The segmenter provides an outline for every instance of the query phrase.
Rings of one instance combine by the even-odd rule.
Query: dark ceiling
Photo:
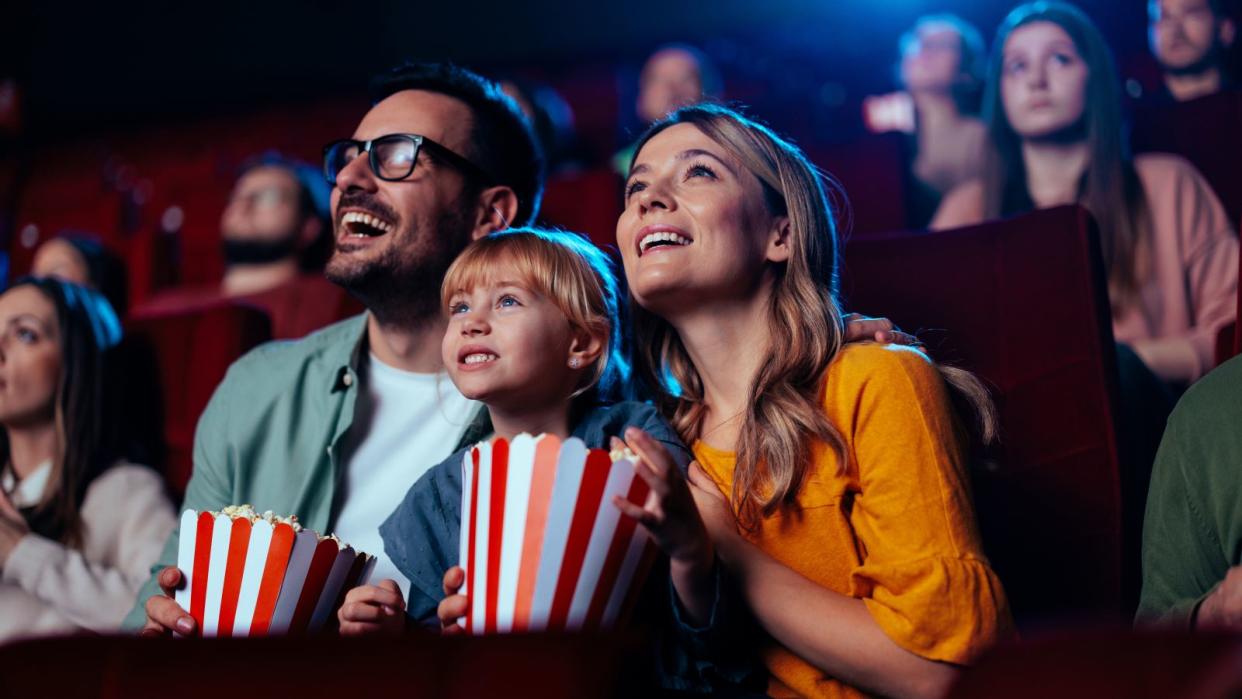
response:
[[[725,55],[725,73],[749,72],[772,77],[806,74],[810,85],[835,80],[848,89],[887,90],[897,35],[922,13],[950,10],[975,21],[988,36],[1010,5],[989,0],[720,0],[633,0],[611,3],[561,2],[414,2],[371,4],[335,1],[167,2],[67,2],[18,0],[0,11],[0,59],[22,86],[27,125],[31,132],[89,131],[101,124],[162,118],[291,99],[357,92],[372,73],[405,58],[451,59],[478,68],[532,68],[551,75],[587,64],[635,64],[649,48],[672,39],[694,41]],[[1118,52],[1143,47],[1143,0],[1081,2],[1106,28]]]

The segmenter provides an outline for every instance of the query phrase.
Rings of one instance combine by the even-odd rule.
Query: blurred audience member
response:
[[[574,117],[571,107],[555,89],[547,85],[532,83],[512,77],[499,82],[500,89],[515,101],[530,123],[543,153],[547,175],[551,176],[581,167],[581,158],[574,122]]]
[[[105,350],[119,341],[120,325],[109,304],[95,291],[56,279],[26,278],[0,296],[0,483],[0,639],[84,629],[108,631],[118,628],[176,519],[161,479],[153,470],[118,460],[103,396]]]
[[[1009,14],[998,32],[984,105],[990,140],[982,178],[962,185],[947,196],[932,223],[933,229],[961,226],[1037,208],[1076,203],[1086,206],[1098,222],[1112,305],[1115,338],[1128,345],[1154,373],[1173,386],[1185,386],[1213,367],[1215,335],[1235,317],[1239,242],[1217,198],[1196,170],[1178,157],[1160,154],[1139,155],[1131,161],[1123,150],[1119,90],[1111,56],[1097,29],[1081,11],[1063,2],[1041,2],[1021,6]]]
[[[636,111],[644,128],[680,108],[706,100],[719,98],[722,92],[722,80],[715,66],[701,50],[687,44],[675,43],[660,47],[647,58],[640,73]],[[623,176],[628,176],[635,147],[631,145],[616,153],[613,160],[614,169]]]
[[[323,174],[316,168],[271,154],[254,159],[244,166],[220,219],[221,243],[226,270],[219,286],[178,288],[163,292],[143,305],[140,312],[147,314],[174,311],[228,298],[244,300],[265,310],[271,316],[273,336],[279,339],[300,337],[357,311],[361,307],[348,298],[343,290],[324,279],[322,270],[333,244],[327,213],[329,191]]]
[[[922,226],[930,219],[943,195],[962,183],[979,176],[987,137],[985,125],[977,116],[986,67],[986,52],[983,40],[977,29],[954,15],[932,15],[920,19],[900,40],[899,78],[905,91],[866,99],[864,109],[869,129],[880,132],[895,130],[913,135],[913,157],[910,167],[914,188],[911,205],[913,225]]]
[[[1172,413],[1154,466],[1144,528],[1142,594],[1137,618],[1140,623],[1168,623],[1184,628],[1224,627],[1234,631],[1242,630],[1242,513],[1238,506],[1242,499],[1242,398],[1242,357],[1234,357],[1189,389]]]
[[[220,220],[222,247],[226,271],[220,287],[226,296],[240,296],[262,292],[294,281],[304,271],[319,271],[326,260],[331,240],[327,223],[328,188],[321,173],[311,166],[269,155],[249,163],[238,178]]]
[[[1236,23],[1225,11],[1222,0],[1149,0],[1148,7],[1150,47],[1163,72],[1163,97],[1181,102],[1216,93],[1232,86],[1231,76],[1227,73],[1226,56],[1235,39]]]
[[[53,277],[93,289],[102,293],[120,317],[126,315],[128,303],[128,279],[124,261],[92,237],[76,233],[66,233],[44,242],[36,251],[30,272],[33,277]]]

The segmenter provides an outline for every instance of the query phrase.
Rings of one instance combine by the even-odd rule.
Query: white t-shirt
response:
[[[371,583],[387,578],[395,579],[408,600],[409,582],[385,554],[378,527],[397,507],[410,487],[427,471],[450,455],[464,431],[480,408],[480,404],[462,397],[446,373],[428,374],[412,373],[383,364],[371,353],[367,381],[363,382],[351,435],[358,435],[347,443],[343,454],[346,474],[338,502],[342,503],[333,533],[357,549],[375,555],[377,560]]]

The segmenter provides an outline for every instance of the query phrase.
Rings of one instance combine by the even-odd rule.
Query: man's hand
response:
[[[175,634],[183,636],[195,635],[199,633],[198,625],[190,615],[176,603],[173,598],[176,590],[184,584],[183,576],[180,570],[174,567],[166,567],[158,575],[157,579],[164,596],[152,596],[146,601],[147,622],[138,634],[150,637],[167,636]]]
[[[912,346],[920,346],[918,339],[912,335],[902,332],[888,318],[870,318],[857,313],[852,313],[845,316],[845,343],[871,341]]]
[[[437,615],[440,621],[442,635],[449,635],[465,634],[465,629],[458,624],[458,619],[465,616],[469,611],[469,599],[458,592],[465,582],[465,570],[459,566],[453,566],[446,571],[442,583],[445,596],[437,608]]]
[[[403,633],[405,625],[405,601],[397,583],[390,579],[383,579],[376,585],[357,586],[348,592],[342,606],[338,611],[338,619],[340,623],[340,635],[347,636],[376,635],[398,636]]]
[[[1223,581],[1202,602],[1195,617],[1194,626],[1199,629],[1224,629],[1233,631],[1242,630],[1242,566],[1236,566],[1229,569]]]

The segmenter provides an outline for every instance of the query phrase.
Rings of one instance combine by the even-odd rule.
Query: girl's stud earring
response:
[[[569,366],[574,369],[578,369],[581,363],[580,358],[574,357],[569,360]]]

